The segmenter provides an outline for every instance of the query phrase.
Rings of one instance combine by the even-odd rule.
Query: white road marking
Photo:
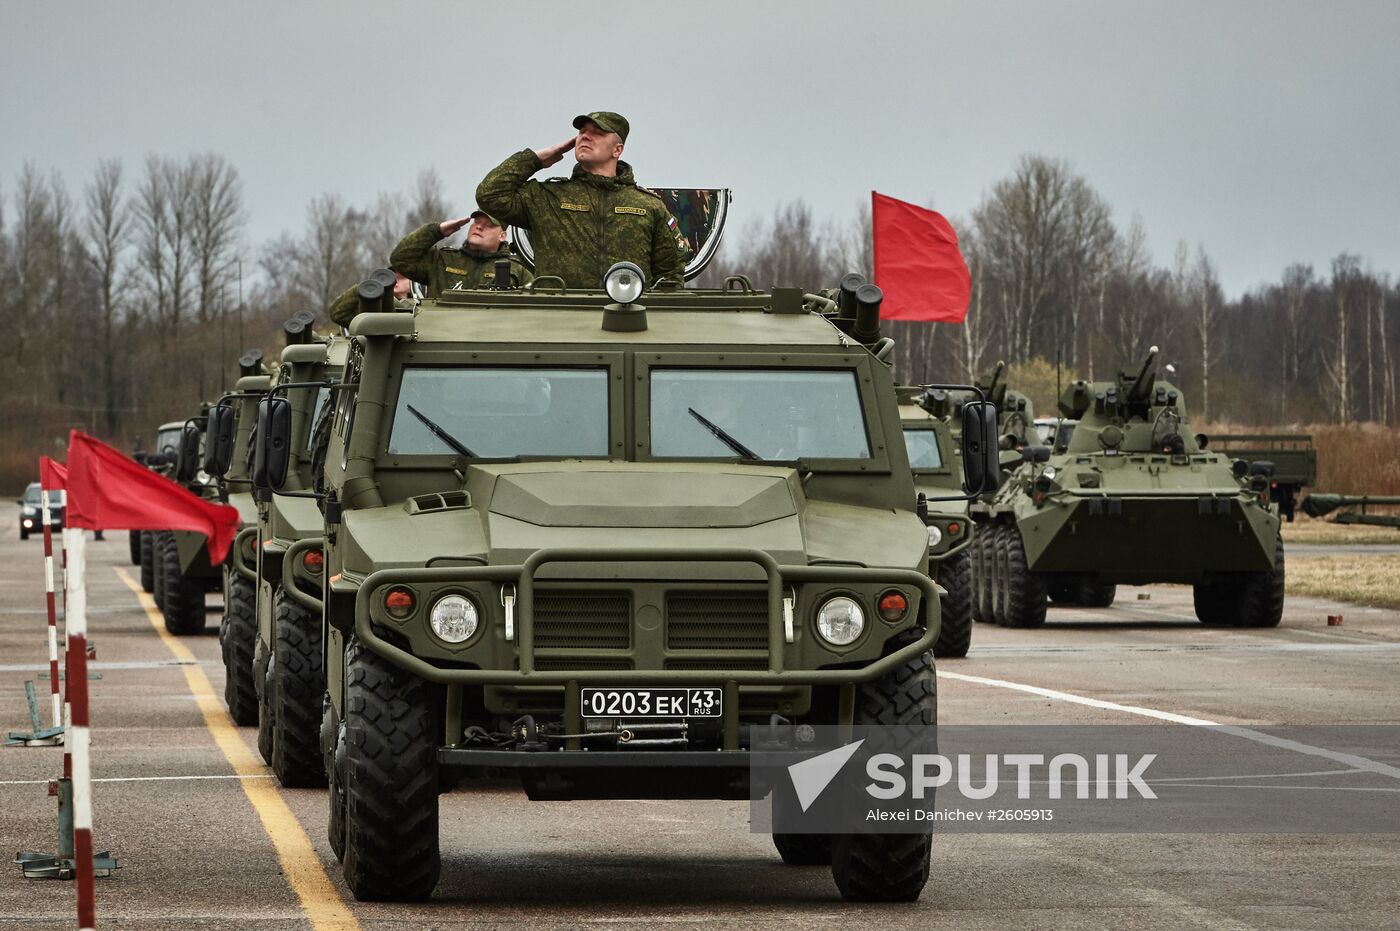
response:
[[[1298,753],[1328,759],[1355,769],[1400,779],[1400,768],[1359,756],[1282,738],[1249,728],[1231,725],[1155,709],[1113,702],[1027,684],[950,672],[938,671],[937,676],[941,678],[1013,690],[1051,699],[1122,713],[1126,713],[1189,726],[1207,727],[1217,732]]]

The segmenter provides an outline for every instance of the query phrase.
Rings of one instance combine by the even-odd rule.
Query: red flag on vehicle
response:
[[[208,539],[210,561],[216,565],[223,561],[241,521],[236,508],[203,500],[172,481],[153,472],[104,443],[77,430],[70,432],[68,459],[68,525],[85,529],[120,530],[186,530],[204,534]]]
[[[970,296],[970,274],[959,248],[957,236],[949,222],[939,213],[872,191],[874,282],[885,292],[880,311],[881,319],[961,323],[965,319]]]
[[[39,460],[40,464],[40,483],[42,488],[46,490],[64,490],[67,486],[67,467],[47,456],[41,456]]]

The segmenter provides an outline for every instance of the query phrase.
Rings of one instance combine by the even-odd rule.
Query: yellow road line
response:
[[[300,902],[315,931],[358,931],[361,927],[330,880],[309,838],[274,785],[264,779],[240,778],[240,785],[256,811],[275,848],[285,876]],[[196,700],[208,730],[237,775],[241,777],[266,776],[267,769],[239,735],[205,673],[188,647],[165,629],[163,617],[153,601],[125,569],[115,568],[119,577],[132,590],[163,643],[180,660],[189,688]]]

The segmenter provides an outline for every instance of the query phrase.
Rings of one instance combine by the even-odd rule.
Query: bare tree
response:
[[[122,167],[117,160],[100,162],[93,180],[86,189],[86,257],[96,282],[97,311],[101,354],[102,381],[101,392],[104,431],[110,436],[118,430],[117,412],[119,403],[116,369],[117,352],[114,339],[119,316],[118,289],[122,272],[122,255],[126,248],[130,223],[130,214],[121,192]]]
[[[1329,393],[1332,399],[1336,418],[1344,425],[1351,421],[1352,379],[1349,339],[1350,308],[1360,275],[1360,259],[1353,254],[1343,253],[1333,259],[1331,286],[1336,319],[1334,354],[1326,365]]]
[[[1210,422],[1210,368],[1221,350],[1215,344],[1219,334],[1221,309],[1223,298],[1214,265],[1198,243],[1195,262],[1188,270],[1185,265],[1185,248],[1184,243],[1178,249],[1179,285],[1183,302],[1191,308],[1191,318],[1200,349],[1201,419],[1205,422]]]

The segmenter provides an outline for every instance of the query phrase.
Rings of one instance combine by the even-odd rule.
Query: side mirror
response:
[[[278,396],[263,399],[258,406],[257,434],[259,439],[256,449],[252,479],[256,489],[280,490],[285,483],[289,464],[291,445],[291,404],[286,398]]]
[[[175,462],[175,475],[178,482],[185,484],[194,481],[200,465],[199,449],[200,437],[200,430],[192,423],[187,423],[182,432]]]
[[[232,463],[234,434],[234,411],[231,405],[219,404],[209,410],[206,432],[203,470],[210,475],[224,477]]]
[[[963,405],[962,418],[961,447],[963,459],[964,491],[969,494],[978,495],[996,489],[1000,475],[1000,466],[998,458],[997,408],[992,402],[970,401]]]

